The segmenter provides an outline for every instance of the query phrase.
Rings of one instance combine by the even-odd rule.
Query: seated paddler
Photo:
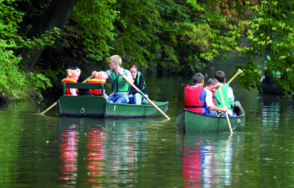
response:
[[[134,81],[134,85],[147,97],[148,97],[147,93],[146,84],[144,78],[144,77],[138,69],[136,65],[132,65],[130,68],[130,70],[132,77]],[[129,98],[129,102],[130,104],[134,104],[139,105],[147,103],[147,99],[146,98],[142,96],[142,94],[136,90],[136,89],[131,86],[130,85]]]
[[[218,86],[213,86],[208,85],[205,90],[203,87],[204,83],[204,77],[202,73],[197,73],[192,77],[193,82],[192,86],[189,85],[185,87],[185,97],[184,101],[185,109],[200,113],[200,114],[204,114],[212,116],[217,116],[218,114],[213,112],[215,111],[213,110],[221,110],[218,108],[211,107],[214,106],[212,102],[212,96],[211,89]],[[225,107],[224,109],[220,109],[226,111]],[[210,114],[209,108],[212,112]],[[207,96],[207,91],[209,91]]]
[[[221,85],[218,81],[213,79],[214,78],[209,78],[211,79],[208,79],[206,87],[204,89],[206,93],[205,102],[206,109],[204,113],[209,116],[213,116],[218,117],[218,111],[227,112],[228,110],[228,108],[227,107],[223,107],[223,108],[215,106],[214,102],[214,92],[217,91],[215,90],[221,86]]]
[[[122,61],[121,57],[117,55],[114,55],[109,58],[109,65],[111,69],[107,71],[106,70],[107,78],[111,79],[112,87],[112,93],[108,96],[108,101],[112,103],[128,103],[129,101],[128,92],[129,94],[129,84],[122,76],[124,75],[132,84],[133,80],[130,71],[121,67]],[[96,71],[92,72],[93,77],[94,75]]]
[[[228,115],[232,117],[237,115],[233,112],[231,105],[232,101],[233,103],[235,99],[234,93],[233,95],[233,90],[226,82],[225,73],[222,71],[217,71],[215,75],[215,78],[220,82],[222,86],[221,87],[220,86],[221,90],[225,105],[228,109]],[[223,107],[223,106],[220,94],[219,89],[215,92],[215,102],[217,107]]]
[[[62,80],[63,83],[77,83],[77,81],[79,78],[81,71],[81,70],[77,68],[78,69],[67,69],[67,77],[63,79]],[[74,88],[66,88],[66,95],[68,95],[77,96],[78,94],[78,89]]]
[[[267,55],[267,60],[269,61],[265,61],[264,64],[264,75],[261,80],[263,82],[274,82],[274,78],[280,79],[282,74],[280,71],[275,70],[269,71],[267,67],[267,65],[272,66],[273,66],[273,62],[271,60],[270,56]]]
[[[93,79],[88,80],[88,83],[104,84],[106,83],[107,75],[105,72],[101,71],[99,72],[95,72],[94,75],[95,75]],[[101,96],[101,89],[90,89],[91,95],[94,96]],[[105,92],[105,89],[104,92],[104,96],[107,100],[108,96]]]

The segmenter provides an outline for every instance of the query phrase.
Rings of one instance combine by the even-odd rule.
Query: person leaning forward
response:
[[[207,82],[207,84],[205,88],[204,89],[206,93],[205,104],[206,108],[207,106],[207,111],[204,113],[209,116],[213,116],[217,117],[218,116],[218,112],[216,111],[220,111],[227,112],[228,110],[228,108],[226,107],[222,108],[215,106],[215,104],[213,102],[213,94],[214,90],[220,87],[221,85],[218,81],[213,79],[214,78],[210,78]]]
[[[112,103],[128,103],[129,101],[128,95],[129,89],[129,84],[121,75],[125,75],[130,82],[133,82],[133,79],[129,70],[125,69],[121,67],[122,61],[121,57],[117,55],[114,55],[109,58],[109,65],[111,69],[106,71],[107,77],[107,78],[111,79],[112,87],[112,92],[109,96],[107,100]],[[95,70],[91,75],[95,76],[96,72]]]

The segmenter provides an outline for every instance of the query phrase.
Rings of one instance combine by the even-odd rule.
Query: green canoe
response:
[[[64,95],[59,98],[58,104],[59,108],[60,116],[67,117],[86,117],[109,118],[115,117],[122,118],[135,118],[144,117],[163,116],[155,107],[148,103],[143,105],[126,104],[110,103],[103,97],[103,91],[107,88],[107,84],[101,84],[79,83],[61,83],[61,87],[62,87],[64,91]],[[102,93],[102,96],[71,96],[65,95],[65,88],[91,89],[101,89]],[[153,103],[159,107],[162,111],[166,113],[168,109],[168,102],[155,102]]]
[[[267,94],[282,94],[281,85],[278,83],[273,82],[269,83],[262,82],[260,87],[261,87],[262,90],[258,90],[261,92]]]
[[[183,110],[178,114],[177,123],[177,127],[178,131],[188,133],[195,133],[216,132],[223,132],[230,131],[228,125],[228,123],[226,117],[214,117],[201,114],[188,110]],[[234,112],[239,116],[235,117],[230,117],[230,121],[233,131],[236,130],[240,130],[241,126],[245,126],[245,112],[242,107],[238,100],[237,101],[233,103],[234,109],[233,107]]]

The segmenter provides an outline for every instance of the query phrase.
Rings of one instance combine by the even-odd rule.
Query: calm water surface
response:
[[[240,87],[234,81],[232,85],[236,98],[240,101],[246,112],[246,125],[242,131],[236,132],[231,136],[227,133],[193,134],[185,134],[177,133],[176,126],[177,115],[183,108],[184,86],[191,83],[191,77],[166,76],[162,77],[151,75],[146,77],[150,99],[158,101],[170,101],[168,115],[172,119],[166,122],[164,117],[149,119],[136,119],[126,120],[110,119],[106,120],[85,118],[60,118],[57,109],[53,109],[44,116],[39,115],[47,106],[33,102],[15,103],[0,106],[0,187],[123,187],[246,187],[294,187],[294,153],[292,157],[294,145],[294,133],[293,106],[291,102],[282,105],[276,95],[261,95],[256,91],[247,91]],[[221,69],[226,72],[233,71],[233,62],[227,62],[220,64],[216,63],[207,72],[206,80],[214,74],[216,70]]]

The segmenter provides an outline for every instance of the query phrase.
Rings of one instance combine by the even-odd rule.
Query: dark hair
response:
[[[138,70],[137,66],[135,65],[131,65],[129,69],[134,68],[137,70]]]
[[[225,79],[225,73],[222,71],[217,71],[215,75],[215,77],[220,83],[224,83]]]
[[[194,84],[198,84],[202,82],[204,79],[204,77],[202,73],[197,73],[192,77],[193,81]]]
[[[208,86],[212,85],[210,84],[215,85],[217,83],[213,78],[209,78],[211,79],[208,79],[207,83],[207,87]]]
[[[211,78],[215,83],[216,84],[220,82],[215,78]]]

